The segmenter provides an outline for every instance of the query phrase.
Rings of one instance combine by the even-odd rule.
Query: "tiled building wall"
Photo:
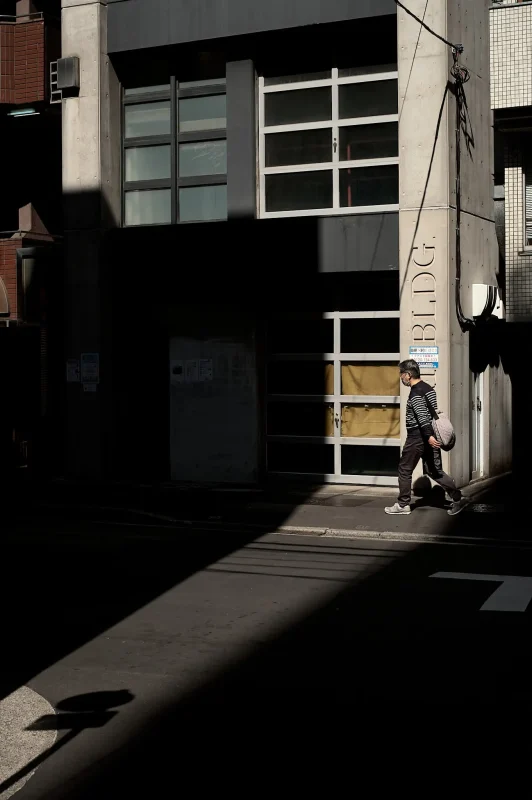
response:
[[[525,251],[524,210],[524,179],[526,143],[521,137],[516,136],[508,139],[505,148],[505,187],[506,269],[506,310],[508,322],[532,321],[532,252]]]
[[[17,316],[17,249],[22,246],[20,240],[5,239],[0,241],[0,275],[6,287],[9,302],[10,318],[14,320]]]
[[[14,67],[14,25],[10,24],[0,24],[0,103],[13,104],[15,100]]]
[[[532,105],[532,3],[505,2],[494,6],[491,11],[491,79],[492,107],[496,109],[528,106]]]

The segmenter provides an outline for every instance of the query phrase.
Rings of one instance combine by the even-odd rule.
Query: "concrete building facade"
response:
[[[67,385],[68,471],[72,475],[253,483],[267,476],[377,485],[395,485],[406,396],[400,390],[397,364],[411,354],[423,362],[423,376],[437,386],[441,409],[451,414],[459,444],[445,459],[459,483],[506,470],[511,459],[510,384],[501,361],[491,357],[492,329],[501,312],[493,196],[493,145],[489,84],[489,6],[487,1],[302,0],[291,3],[231,0],[222,3],[155,0],[62,1],[62,57],[79,61],[79,89],[63,99],[67,353],[73,376]]]
[[[506,2],[493,4],[491,12],[491,88],[497,138],[498,169],[496,174],[497,198],[506,215],[501,239],[506,267],[508,320],[515,323],[526,323],[532,321],[532,181],[529,155],[532,112],[532,2]]]
[[[49,82],[50,64],[60,56],[60,0],[14,0],[3,4],[0,19],[0,136],[3,148],[2,187],[0,198],[0,357],[3,369],[0,434],[3,457],[1,467],[12,475],[11,465],[27,468],[39,463],[46,469],[59,469],[55,456],[61,450],[62,434],[59,422],[62,380],[57,373],[63,363],[59,310],[62,306],[60,276],[62,269],[61,236],[62,229],[61,142],[61,108],[50,104]],[[50,448],[50,435],[56,440]]]

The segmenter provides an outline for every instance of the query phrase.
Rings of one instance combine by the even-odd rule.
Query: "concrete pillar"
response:
[[[458,443],[450,455],[444,455],[444,464],[462,486],[470,480],[470,425],[471,411],[468,333],[463,333],[458,322],[455,302],[456,248],[456,150],[455,145],[456,109],[450,72],[453,61],[451,49],[399,7],[398,18],[400,185],[400,222],[401,357],[408,358],[410,346],[434,345],[439,347],[439,369],[426,371],[422,377],[436,386],[441,411],[449,413],[457,431]],[[451,42],[465,45],[461,61],[470,71],[471,79],[464,87],[468,106],[469,153],[462,133],[461,183],[462,281],[461,299],[465,315],[471,315],[471,283],[495,284],[497,256],[493,206],[492,169],[492,135],[489,82],[489,0],[424,0],[409,0],[408,7],[432,29]]]
[[[256,124],[256,79],[254,65],[251,60],[241,60],[227,63],[227,93],[228,123],[227,136],[228,158],[228,216],[229,220],[255,219],[257,205],[256,188],[257,159],[256,150],[257,135]]]
[[[107,30],[107,5],[97,0],[62,0],[62,55],[80,57],[80,96],[63,100],[63,182],[65,221],[66,327],[66,358],[80,358],[81,353],[99,353],[101,376],[96,392],[87,392],[81,384],[67,384],[67,437],[66,470],[71,477],[98,478],[104,474],[111,431],[110,418],[110,301],[109,270],[105,264],[105,232],[120,221],[120,98],[118,81],[106,52]]]
[[[30,0],[17,0],[16,5],[16,14],[17,18],[22,18],[18,21],[24,21],[24,16],[32,14],[39,10],[36,8],[35,3]]]

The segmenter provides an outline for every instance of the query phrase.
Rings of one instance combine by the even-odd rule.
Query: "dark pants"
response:
[[[398,503],[403,507],[410,504],[412,489],[412,474],[420,459],[422,459],[424,474],[428,475],[436,482],[445,489],[455,502],[461,499],[461,492],[457,488],[453,479],[443,471],[441,451],[430,446],[422,437],[420,433],[408,434],[402,453],[398,469],[399,478],[399,494]]]

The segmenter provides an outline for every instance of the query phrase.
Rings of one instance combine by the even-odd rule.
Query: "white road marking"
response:
[[[491,582],[495,582],[501,584],[490,596],[480,609],[482,611],[525,612],[532,598],[532,577],[498,575],[452,572],[437,572],[430,577],[439,578]]]

